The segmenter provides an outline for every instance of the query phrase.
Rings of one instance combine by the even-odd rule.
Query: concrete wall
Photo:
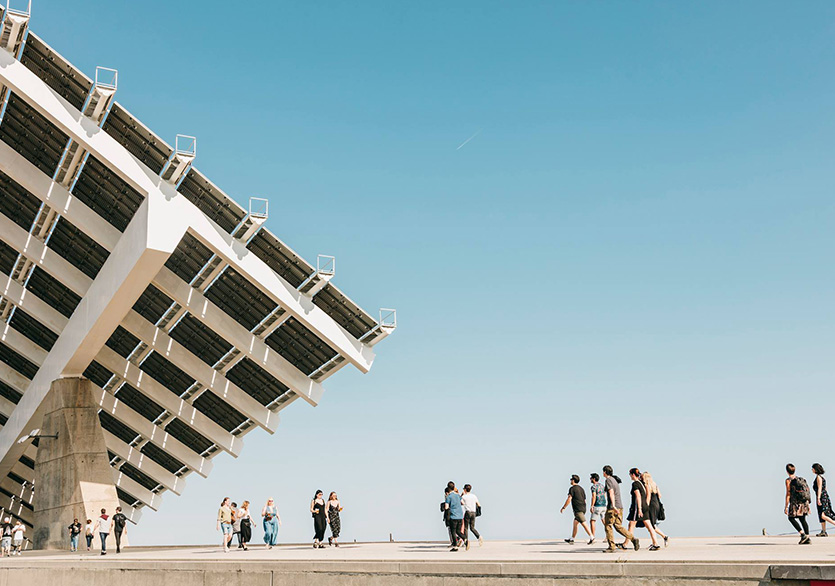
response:
[[[92,560],[75,562],[43,561],[30,557],[27,564],[21,559],[10,560],[12,567],[0,568],[0,586],[23,584],[58,586],[89,586],[117,584],[121,586],[211,586],[515,586],[609,586],[613,584],[624,586],[764,586],[768,584],[783,586],[808,586],[808,579],[772,582],[768,567],[760,564],[610,563],[542,563],[344,562],[269,562],[239,563],[235,562],[145,561]]]

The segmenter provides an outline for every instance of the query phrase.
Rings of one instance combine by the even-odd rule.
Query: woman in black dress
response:
[[[641,471],[635,467],[630,470],[630,478],[632,479],[631,496],[631,503],[629,513],[627,520],[629,521],[628,532],[633,534],[636,527],[643,526],[649,531],[652,542],[649,551],[655,551],[661,549],[658,544],[654,527],[649,517],[649,502],[646,488],[641,480]]]
[[[669,537],[660,530],[658,524],[660,520],[660,515],[662,508],[660,491],[649,472],[645,471],[642,474],[642,481],[649,496],[648,516],[654,530],[664,541],[665,548],[668,544]]]
[[[823,476],[825,471],[821,464],[816,463],[811,466],[816,476],[814,483],[814,489],[816,496],[817,509],[821,526],[821,532],[816,536],[821,537],[827,537],[826,524],[828,522],[835,525],[835,514],[833,513],[831,501],[826,488],[826,481]]]
[[[323,491],[317,490],[311,503],[310,508],[314,522],[314,529],[315,531],[313,548],[325,548],[323,542],[327,525],[327,517],[326,504],[323,497]]]

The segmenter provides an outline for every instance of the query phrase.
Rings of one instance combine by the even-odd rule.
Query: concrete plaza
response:
[[[180,584],[192,585],[227,584],[275,586],[309,584],[363,584],[451,586],[460,584],[545,585],[580,583],[589,586],[617,583],[632,586],[685,583],[689,586],[733,585],[748,586],[776,583],[794,586],[808,585],[810,580],[835,579],[835,540],[818,539],[808,546],[798,546],[794,537],[754,537],[684,538],[671,540],[671,546],[656,552],[642,550],[605,554],[601,545],[568,545],[561,540],[485,542],[483,547],[474,546],[470,551],[449,552],[444,543],[422,542],[384,543],[347,543],[341,547],[315,550],[308,544],[283,545],[269,550],[258,544],[245,551],[222,552],[218,546],[133,547],[120,554],[113,552],[102,558],[97,552],[27,552],[24,556],[4,559],[0,571],[0,584],[24,583],[69,586],[119,582],[120,586]]]

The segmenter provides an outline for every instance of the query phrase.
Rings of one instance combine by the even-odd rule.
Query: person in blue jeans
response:
[[[261,515],[263,519],[264,541],[268,550],[276,545],[279,527],[281,524],[280,516],[273,498],[269,498],[262,510]]]
[[[468,536],[463,530],[464,510],[460,496],[455,488],[454,482],[450,481],[447,486],[450,492],[447,495],[445,501],[445,509],[449,510],[450,536],[451,540],[450,551],[458,551],[459,545],[463,542],[467,550],[469,549],[469,543]]]
[[[93,532],[98,532],[101,540],[101,555],[106,555],[106,541],[111,529],[111,519],[104,508],[101,511],[101,516],[97,520]]]
[[[79,537],[82,530],[82,526],[78,519],[74,518],[73,522],[68,528],[71,540],[71,552],[77,552],[78,549]]]

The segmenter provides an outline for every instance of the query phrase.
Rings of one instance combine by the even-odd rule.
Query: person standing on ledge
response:
[[[340,513],[342,509],[341,505],[335,492],[331,492],[327,504],[327,514],[332,533],[332,536],[328,538],[329,544],[339,548],[338,539],[341,530],[341,520]]]
[[[449,512],[449,516],[451,544],[451,551],[457,551],[461,543],[464,543],[467,550],[469,549],[469,541],[466,533],[463,532],[464,510],[462,504],[461,497],[458,493],[453,482],[451,480],[447,486],[449,492],[446,497],[445,502],[445,507]]]
[[[564,541],[570,544],[573,544],[577,534],[579,525],[583,525],[582,526],[590,538],[588,544],[590,545],[594,542],[594,538],[587,523],[585,518],[586,506],[586,497],[584,489],[580,485],[580,478],[577,474],[570,476],[570,486],[567,499],[560,511],[561,514],[571,504],[574,515],[572,537]]]
[[[607,500],[605,486],[599,482],[599,475],[593,472],[590,476],[591,485],[590,490],[591,495],[590,516],[590,527],[592,540],[596,538],[596,534],[595,521],[600,520],[603,524],[607,505]]]
[[[326,547],[322,542],[324,538],[327,527],[327,517],[326,504],[324,500],[322,490],[317,490],[315,494],[314,498],[311,502],[310,509],[314,523],[314,540],[313,545],[314,549]]]
[[[471,492],[472,488],[470,484],[465,484],[463,488],[464,493],[461,498],[462,504],[465,512],[464,523],[464,532],[468,535],[470,531],[474,534],[478,541],[481,547],[483,544],[483,540],[475,526],[480,507],[480,503],[476,495]]]
[[[112,521],[106,512],[106,509],[102,508],[100,517],[97,520],[94,527],[93,532],[98,532],[101,540],[101,555],[106,555],[106,540],[111,530]]]
[[[786,490],[784,513],[788,516],[789,521],[792,525],[800,534],[801,538],[799,542],[802,545],[811,543],[806,517],[810,511],[810,503],[811,499],[808,484],[802,477],[796,476],[796,467],[790,463],[786,465],[786,469],[788,476],[785,482]]]
[[[821,525],[821,532],[816,536],[821,537],[827,537],[826,524],[828,522],[835,525],[835,516],[832,509],[831,501],[826,488],[826,481],[823,476],[825,472],[821,464],[816,463],[811,466],[816,475],[814,486],[818,514]]]
[[[261,515],[263,520],[262,524],[264,532],[263,539],[266,545],[267,549],[271,549],[276,545],[278,532],[281,522],[279,514],[272,497],[267,500],[262,510]]]
[[[82,530],[82,526],[78,519],[74,518],[72,524],[68,528],[69,533],[71,541],[71,552],[77,552],[78,548],[79,537]]]
[[[121,553],[121,540],[124,533],[126,536],[126,529],[127,517],[122,513],[122,509],[120,506],[116,508],[116,513],[113,517],[113,526],[116,544],[116,554]]]
[[[613,474],[613,470],[611,466],[605,465],[602,470],[604,475],[607,498],[607,509],[604,521],[605,531],[608,547],[605,551],[609,553],[615,552],[616,548],[625,549],[625,544],[631,541],[635,550],[638,550],[640,546],[638,539],[634,538],[633,534],[622,527],[623,513],[623,507],[621,497],[620,485],[622,481],[619,477]],[[626,538],[624,544],[615,544],[614,537],[614,530]]]
[[[217,526],[216,530],[222,531],[222,546],[225,553],[229,552],[229,544],[232,539],[233,524],[232,513],[229,497],[225,497],[222,501],[217,516]]]
[[[0,527],[0,544],[1,556],[6,557],[11,555],[11,545],[13,529],[13,526],[10,522],[11,518],[7,516]]]

